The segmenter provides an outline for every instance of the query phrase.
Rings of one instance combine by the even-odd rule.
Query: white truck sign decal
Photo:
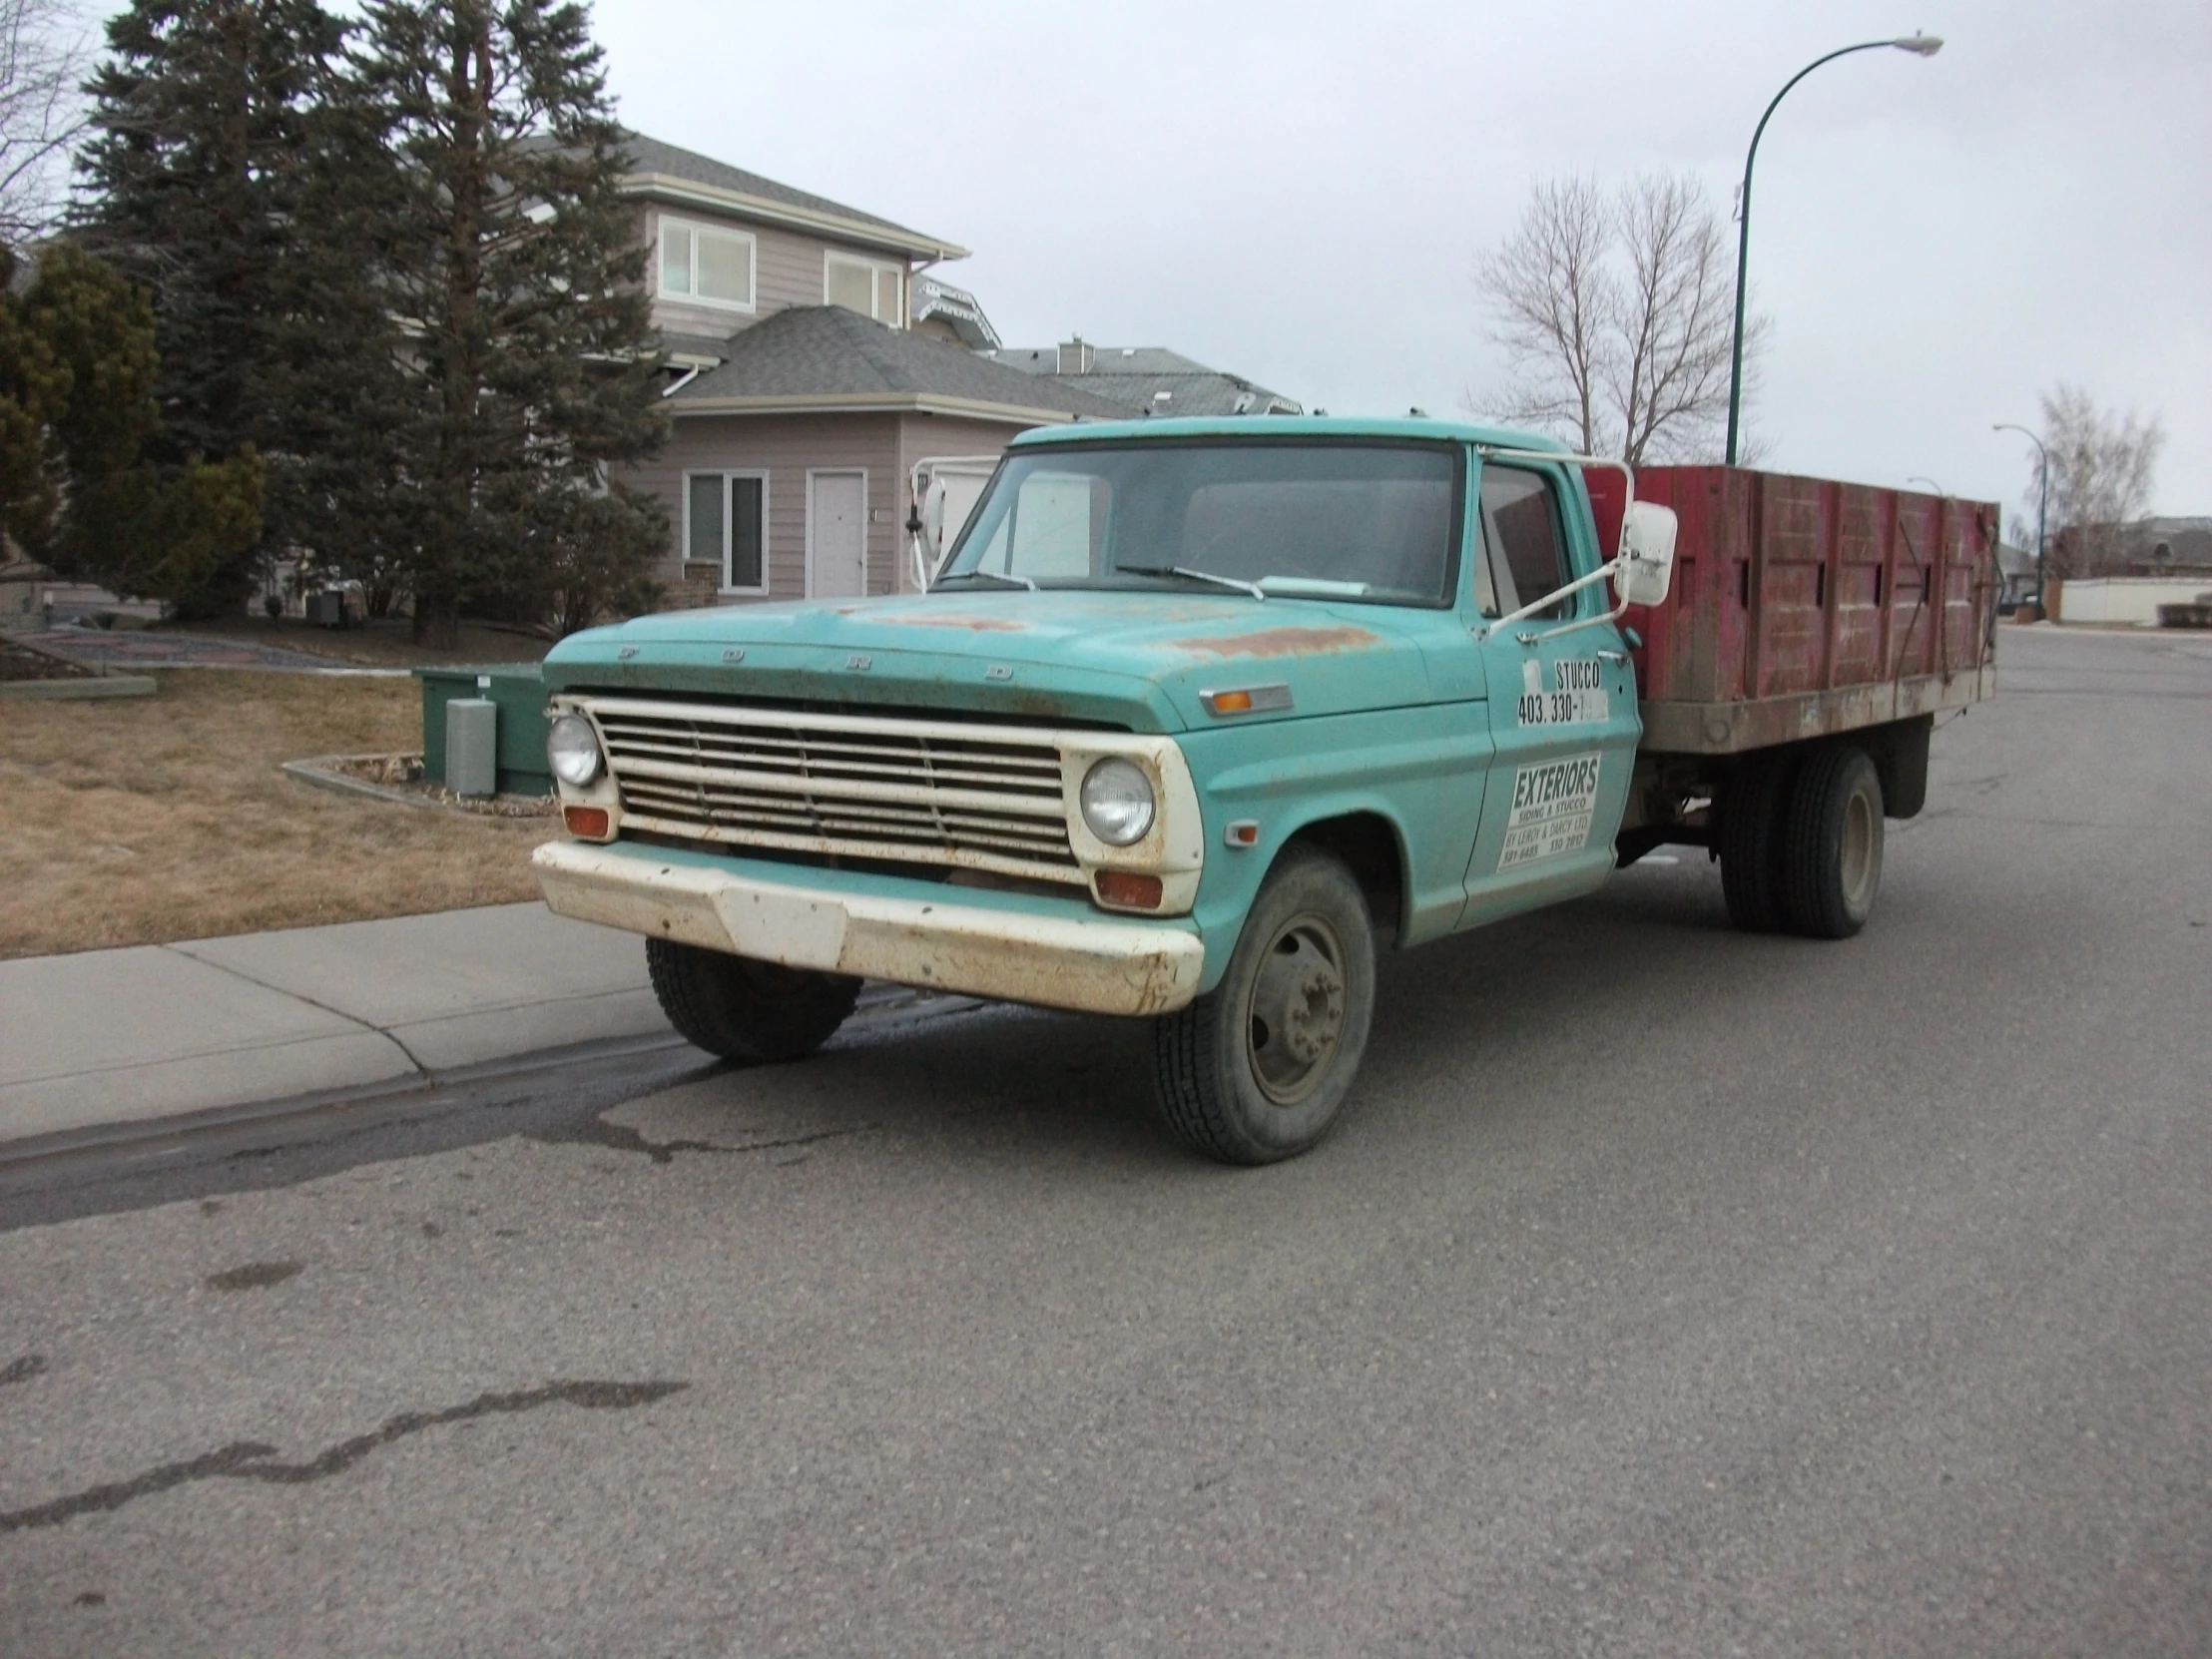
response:
[[[1510,811],[1498,862],[1501,870],[1534,860],[1582,850],[1588,843],[1595,811],[1601,756],[1592,752],[1516,769]]]
[[[1554,688],[1543,689],[1540,664],[1532,660],[1523,663],[1523,694],[1517,701],[1517,721],[1523,727],[1606,722],[1609,718],[1609,699],[1603,683],[1601,665],[1596,658],[1561,659],[1553,663]]]

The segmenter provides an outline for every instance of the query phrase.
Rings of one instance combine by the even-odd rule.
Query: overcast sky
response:
[[[787,6],[720,0],[597,0],[597,27],[625,119],[637,129],[973,249],[941,275],[973,291],[1007,343],[1165,344],[1334,412],[1450,411],[1498,369],[1469,281],[1475,256],[1508,232],[1531,178],[1579,168],[1615,181],[1647,168],[1691,169],[1726,203],[1759,112],[1791,73],[1833,47],[1924,30],[1947,41],[1938,57],[1862,53],[1824,67],[1790,94],[1763,141],[1754,194],[1752,283],[1776,328],[1754,421],[1776,467],[1898,485],[1922,473],[1953,493],[2016,503],[2032,474],[2032,447],[1991,422],[2036,424],[2038,388],[2072,379],[2103,404],[2163,415],[2169,436],[2153,510],[2212,514],[2212,7],[2203,0],[1930,0],[1778,5],[1769,0],[1590,1],[1570,6],[1198,0],[914,0]]]

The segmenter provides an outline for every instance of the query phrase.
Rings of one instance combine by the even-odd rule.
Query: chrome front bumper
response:
[[[1205,949],[1197,932],[1169,924],[1048,916],[976,905],[847,891],[769,880],[615,847],[556,840],[540,846],[532,858],[550,909],[575,918],[792,966],[881,979],[912,986],[1098,1013],[1146,1015],[1179,1009],[1199,994]]]

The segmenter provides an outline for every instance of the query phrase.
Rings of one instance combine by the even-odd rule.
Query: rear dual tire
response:
[[[1802,754],[1753,755],[1741,763],[1723,802],[1720,841],[1724,895],[1733,924],[1747,931],[1788,930],[1809,937],[1839,939],[1856,935],[1871,916],[1880,887],[1884,846],[1884,801],[1877,768],[1865,751],[1852,744],[1834,744]]]
[[[1856,746],[1841,746],[1814,752],[1803,764],[1795,782],[1781,849],[1782,893],[1785,912],[1792,930],[1809,937],[1839,939],[1857,935],[1871,915],[1880,888],[1885,838],[1884,801],[1878,771],[1870,757]]]
[[[1754,753],[1739,763],[1721,803],[1720,847],[1724,898],[1731,921],[1740,931],[1773,932],[1783,925],[1781,850],[1783,827],[1796,771],[1788,754]]]

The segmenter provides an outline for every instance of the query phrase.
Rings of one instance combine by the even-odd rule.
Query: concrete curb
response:
[[[475,1064],[531,1050],[666,1031],[636,938],[555,917],[540,904],[523,903],[266,933],[0,962],[0,1144],[66,1130],[151,1120],[323,1090],[352,1088]]]
[[[252,1108],[258,1103],[411,1088],[526,1056],[588,1045],[670,1039],[637,936],[559,917],[535,902],[0,962],[0,1157],[29,1145],[66,1143],[71,1137],[152,1135],[167,1123]],[[861,1028],[975,1006],[974,1002],[873,983],[864,989],[854,1023]]]

